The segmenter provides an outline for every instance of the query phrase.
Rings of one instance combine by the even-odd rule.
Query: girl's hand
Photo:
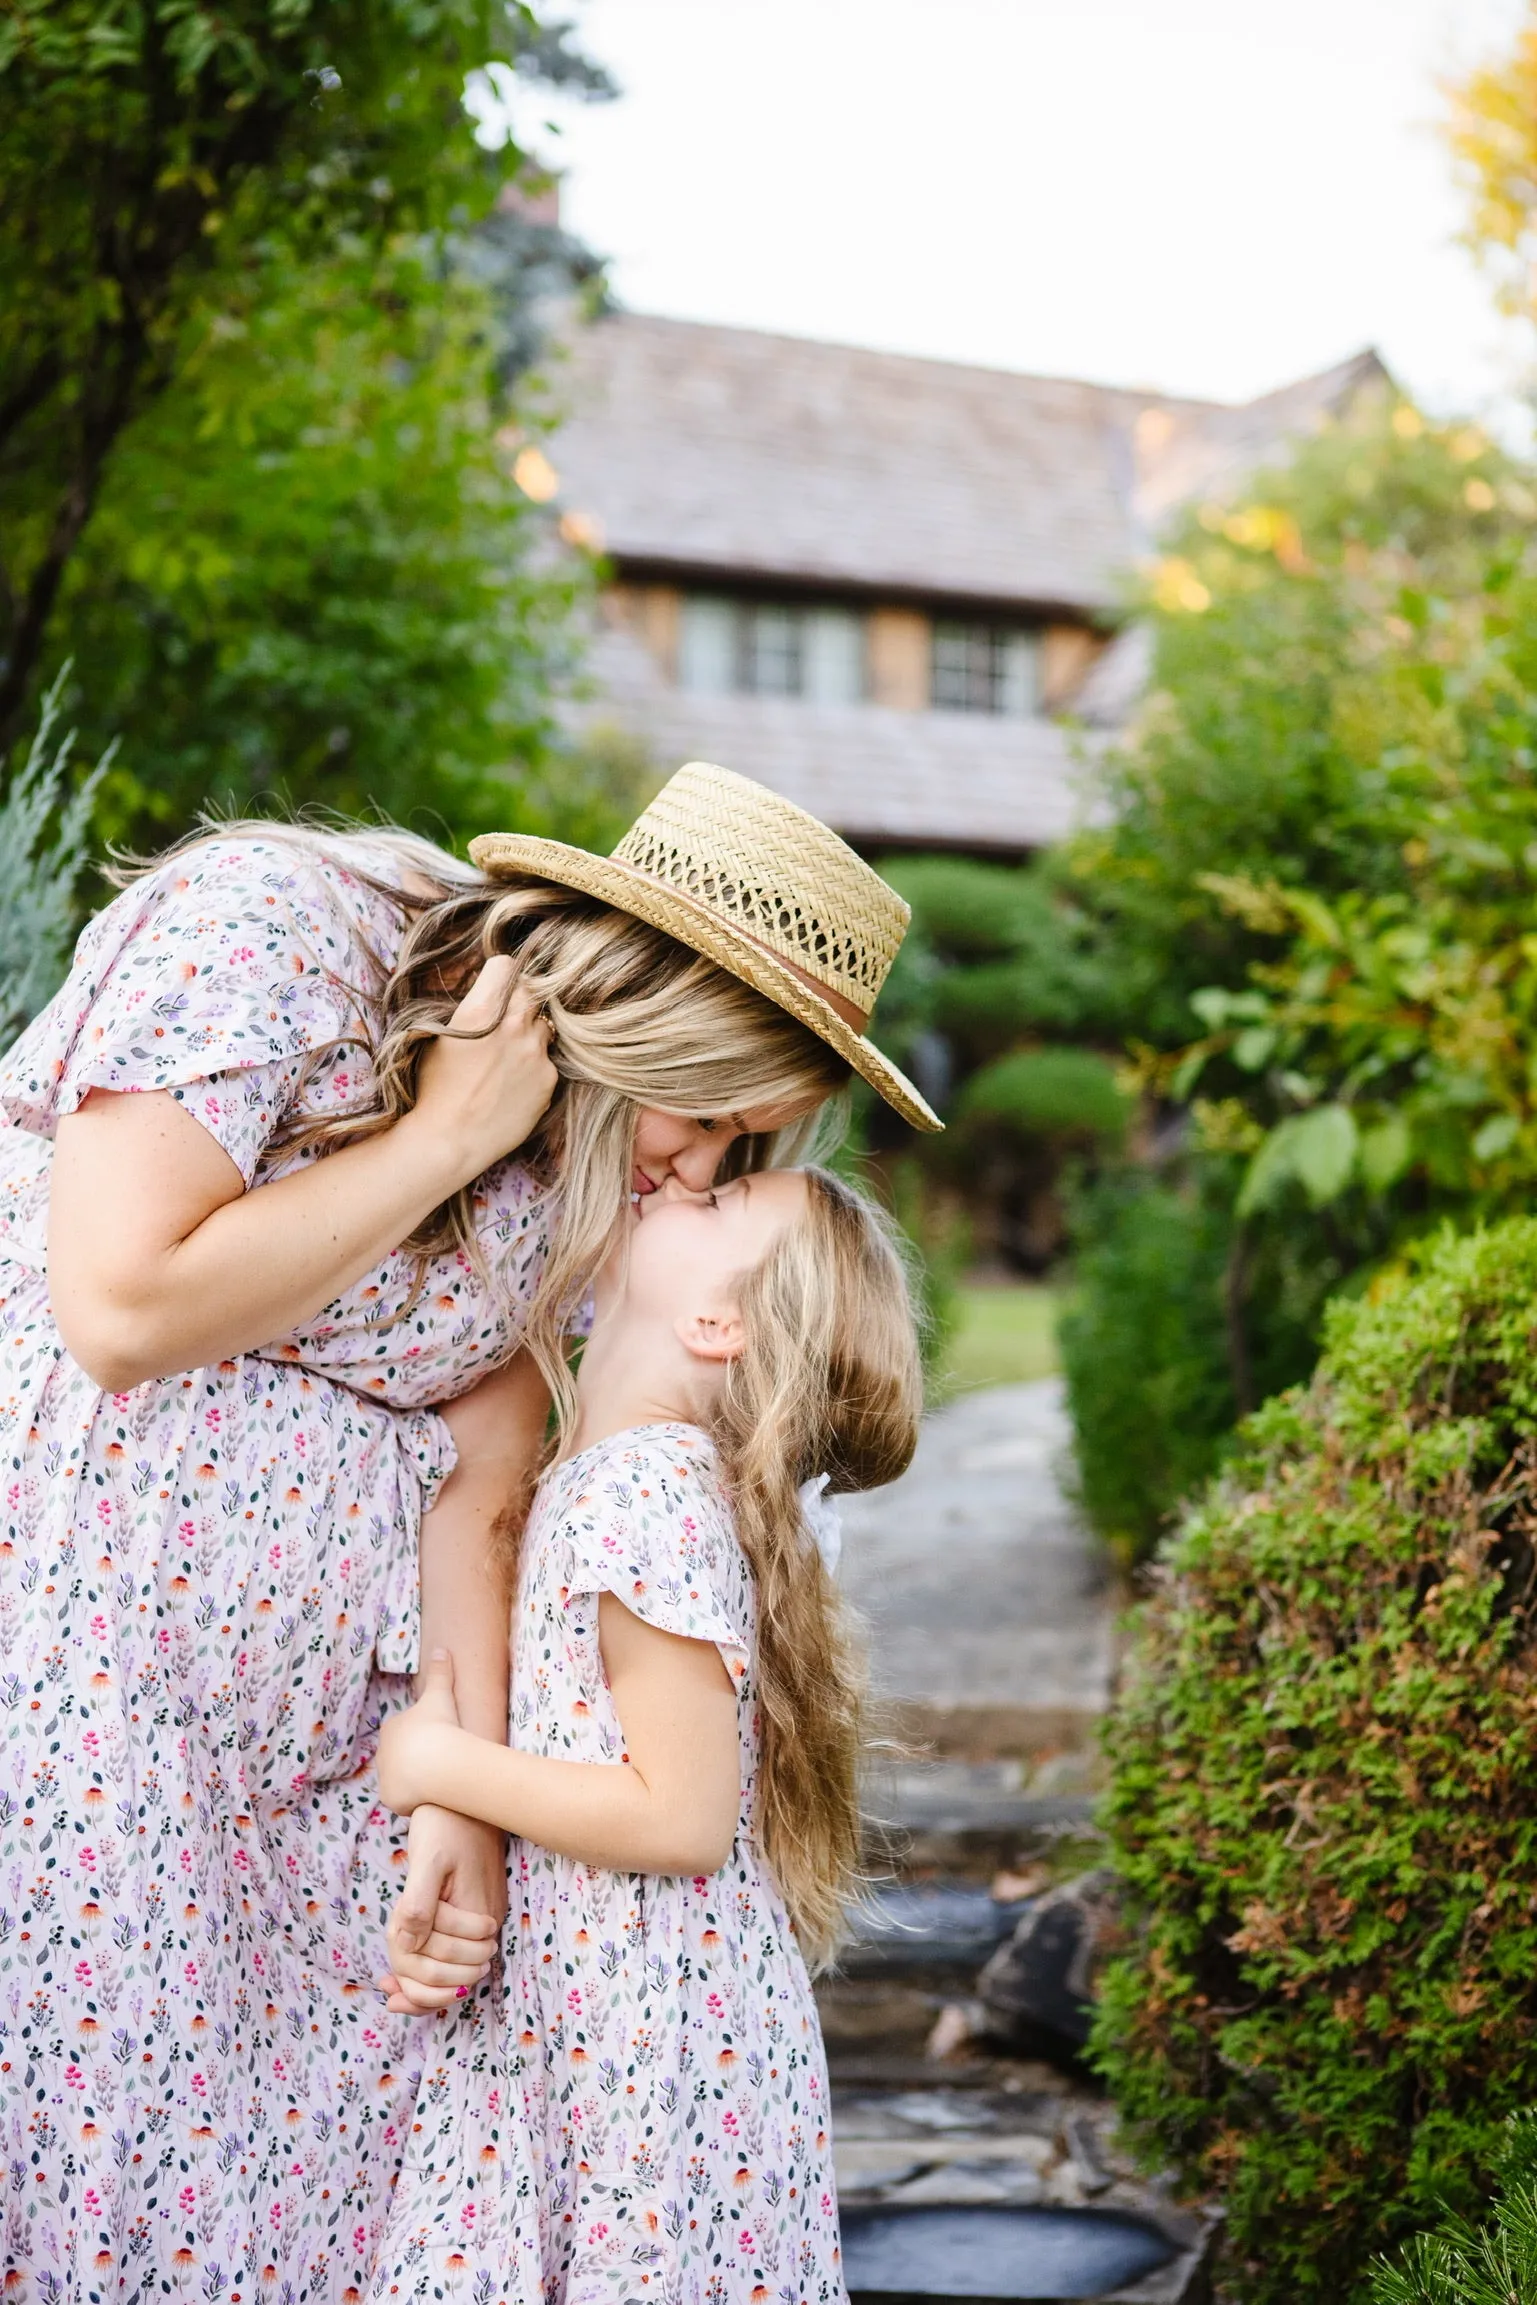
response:
[[[508,1900],[504,1837],[499,1830],[425,1803],[414,1810],[410,1826],[408,1877],[386,1930],[391,1971],[379,1980],[392,2013],[419,2014],[451,2009],[485,1977],[494,1958]]]
[[[549,1105],[559,1077],[548,1053],[551,1027],[525,992],[506,997],[516,966],[509,956],[497,955],[487,962],[449,1021],[455,1032],[435,1038],[421,1058],[416,1105],[406,1120],[438,1140],[453,1143],[466,1176],[478,1176],[525,1141]],[[457,1038],[454,1033],[477,1033],[484,1037]]]

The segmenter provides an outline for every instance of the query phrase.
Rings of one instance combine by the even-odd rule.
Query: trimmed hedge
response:
[[[1338,2304],[1367,2294],[1369,2257],[1450,2206],[1471,2210],[1486,2191],[1507,2114],[1537,2098],[1537,1220],[1519,1219],[1473,1237],[1441,1240],[1369,1301],[1331,1307],[1322,1362],[1311,1385],[1272,1402],[1243,1428],[1235,1456],[1166,1551],[1138,1624],[1124,1691],[1106,1734],[1113,1775],[1104,1813],[1132,1919],[1105,1981],[1095,2052],[1135,2141],[1227,2200],[1231,2294],[1254,2305]]]

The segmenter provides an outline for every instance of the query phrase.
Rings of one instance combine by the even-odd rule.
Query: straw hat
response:
[[[493,878],[525,873],[581,890],[662,930],[766,996],[824,1040],[916,1128],[935,1132],[943,1125],[911,1083],[865,1036],[871,1012],[908,926],[910,907],[827,826],[764,787],[712,764],[695,762],[673,775],[607,859],[554,840],[511,834],[485,834],[469,843],[474,863]]]

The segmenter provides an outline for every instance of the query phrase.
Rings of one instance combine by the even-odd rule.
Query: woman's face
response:
[[[644,1199],[673,1178],[691,1192],[704,1192],[713,1182],[726,1152],[742,1134],[769,1134],[806,1116],[811,1106],[789,1105],[754,1108],[720,1116],[691,1118],[650,1108],[640,1110],[636,1132],[632,1192]]]

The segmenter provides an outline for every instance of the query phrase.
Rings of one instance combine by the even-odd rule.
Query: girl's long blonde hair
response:
[[[569,1336],[588,1287],[620,1236],[629,1204],[637,1118],[643,1105],[697,1119],[775,1107],[805,1116],[775,1134],[738,1139],[723,1170],[735,1175],[800,1157],[823,1124],[820,1108],[849,1082],[849,1068],[829,1047],[772,1002],[668,935],[585,894],[532,878],[491,882],[431,843],[393,828],[340,828],[251,820],[206,824],[183,848],[230,838],[278,839],[335,861],[396,907],[406,922],[402,944],[365,996],[381,1023],[369,1047],[374,1079],[369,1096],[343,1113],[302,1120],[281,1140],[299,1147],[344,1145],[388,1128],[414,1105],[421,1059],[486,959],[509,953],[518,964],[508,994],[524,989],[546,1009],[553,1027],[551,1054],[561,1080],[550,1109],[519,1155],[559,1200],[551,1245],[523,1335],[566,1422],[572,1407]],[[484,1270],[485,1256],[476,1234],[473,1185],[440,1206],[407,1244],[424,1256],[457,1247]]]
[[[807,1168],[807,1208],[737,1286],[745,1347],[728,1370],[710,1426],[758,1595],[755,1664],[761,1745],[755,1826],[808,1960],[821,1964],[835,1951],[860,1864],[859,1776],[865,1684],[862,1653],[847,1611],[807,1531],[799,1495],[802,1484],[826,1473],[833,1493],[879,1488],[905,1471],[916,1445],[923,1396],[916,1316],[905,1265],[888,1218],[825,1169]]]

